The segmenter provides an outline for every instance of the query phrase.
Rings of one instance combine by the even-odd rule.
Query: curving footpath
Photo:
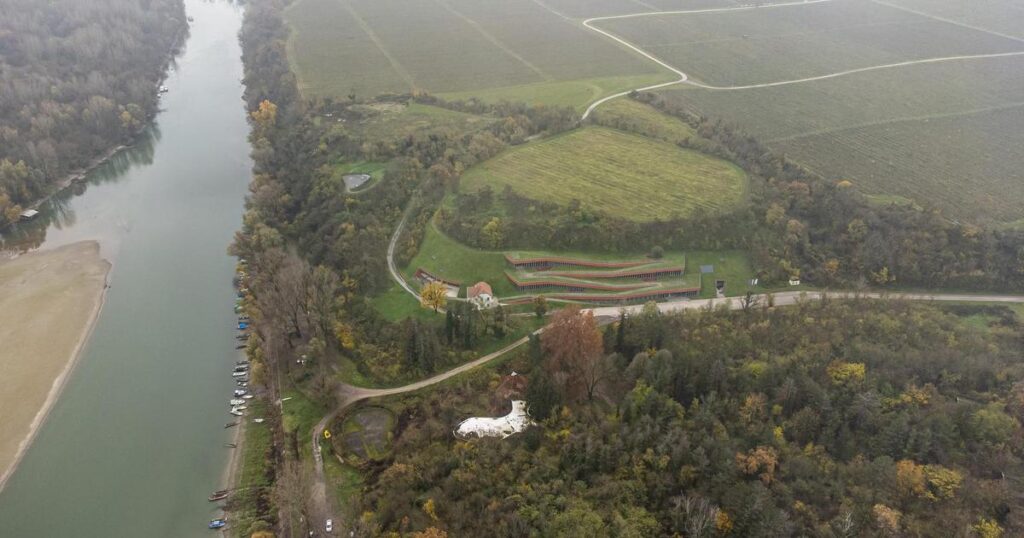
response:
[[[337,528],[341,526],[331,511],[331,498],[324,473],[320,441],[327,426],[343,411],[357,402],[369,399],[411,392],[435,385],[488,363],[527,343],[530,338],[524,337],[503,348],[448,371],[426,379],[400,387],[377,389],[359,387],[342,383],[337,392],[338,405],[318,422],[311,433],[311,442],[315,471],[311,494],[311,514],[316,522],[334,517]],[[824,299],[858,299],[951,302],[976,302],[1010,304],[1024,304],[1024,295],[986,295],[918,292],[898,293],[836,291],[832,292],[782,292],[770,295],[774,307],[790,306],[809,301]],[[686,300],[658,303],[659,312],[674,313],[689,310],[711,310],[719,308],[738,310],[744,307],[744,297],[732,297],[698,300]],[[640,313],[646,305],[639,304],[626,306],[591,308],[583,311],[591,312],[603,323],[612,322],[624,312],[628,315]],[[751,296],[753,308],[760,308],[768,303],[770,294],[759,294]],[[533,334],[543,332],[543,327]]]

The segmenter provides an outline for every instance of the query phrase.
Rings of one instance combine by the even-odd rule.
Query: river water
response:
[[[186,10],[194,20],[185,48],[165,82],[169,89],[154,124],[137,144],[90,173],[86,185],[75,186],[43,204],[41,218],[6,235],[6,247],[47,248],[85,239],[99,239],[103,255],[113,263],[110,292],[91,339],[64,391],[21,464],[0,495],[0,537],[171,537],[210,536],[205,523],[220,513],[205,497],[220,487],[231,450],[224,447],[234,431],[224,429],[233,382],[229,374],[235,358],[232,275],[235,262],[225,252],[240,219],[250,171],[238,36],[243,9],[225,0],[186,0]]]

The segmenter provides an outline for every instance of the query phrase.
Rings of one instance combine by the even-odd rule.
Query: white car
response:
[[[325,525],[325,531],[329,533],[333,531],[333,520],[331,519],[327,519]]]

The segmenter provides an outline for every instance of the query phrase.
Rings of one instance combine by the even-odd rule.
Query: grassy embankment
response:
[[[261,497],[270,494],[266,489],[272,486],[268,473],[273,465],[271,456],[273,440],[269,424],[256,424],[251,421],[251,417],[266,417],[272,405],[261,399],[253,399],[248,405],[248,415],[246,421],[243,444],[241,448],[243,452],[239,476],[235,485],[236,489],[231,498],[231,521],[234,536],[248,536],[247,532],[261,513]]]
[[[602,127],[585,127],[561,135],[509,149],[496,157],[469,170],[463,177],[461,187],[468,192],[487,185],[499,194],[507,185],[525,197],[565,204],[578,199],[585,208],[632,220],[668,219],[675,215],[686,216],[699,208],[711,212],[733,208],[744,201],[746,190],[746,175],[740,168],[729,162],[698,152],[680,148],[670,143]]]

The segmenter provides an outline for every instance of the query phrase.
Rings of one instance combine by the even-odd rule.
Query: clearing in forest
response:
[[[565,204],[578,199],[584,209],[629,219],[643,221],[689,215],[697,210],[714,211],[730,209],[743,202],[746,188],[746,174],[732,163],[698,152],[679,148],[673,144],[602,127],[586,127],[565,134],[511,149],[469,170],[462,179],[462,188],[473,190],[488,185],[499,194],[507,185],[521,195],[534,199]]]

